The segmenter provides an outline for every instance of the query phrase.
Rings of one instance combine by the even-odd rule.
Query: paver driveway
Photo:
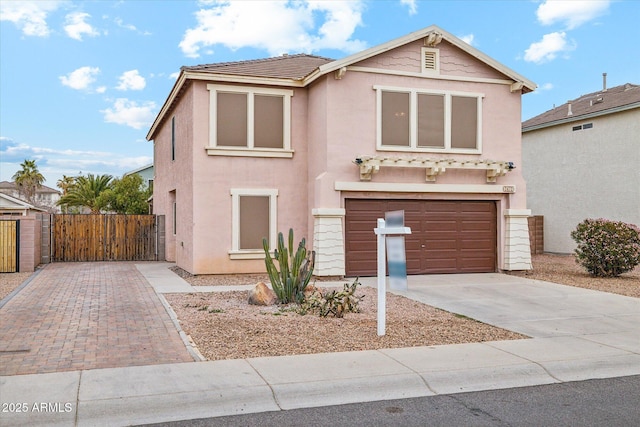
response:
[[[0,309],[0,375],[13,375],[51,372],[193,361],[164,307],[151,286],[132,263],[112,262],[90,263],[56,263],[47,265],[32,281]]]

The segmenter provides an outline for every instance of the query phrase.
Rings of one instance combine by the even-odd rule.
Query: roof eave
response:
[[[403,45],[425,37],[432,32],[436,31],[442,34],[443,38],[455,46],[507,76],[515,82],[519,82],[523,83],[522,90],[524,94],[535,90],[537,86],[534,82],[528,79],[495,60],[446,31],[435,25],[432,25],[423,29],[392,40],[346,57],[320,66],[317,71],[311,74],[305,78],[305,85],[324,75],[345,67],[396,48]]]
[[[286,87],[304,87],[304,82],[303,78],[297,79],[262,77],[240,75],[224,74],[182,70],[168,97],[153,123],[146,137],[148,141],[152,140],[161,123],[180,93],[187,80],[193,80],[232,83],[249,84],[264,85]]]
[[[186,80],[186,73],[182,69],[171,90],[169,95],[165,101],[146,136],[147,141],[151,141],[154,137],[156,131],[160,124],[163,120],[165,115],[169,110],[180,91]]]
[[[625,111],[637,108],[640,108],[640,102],[636,102],[630,104],[590,113],[588,113],[576,116],[572,116],[557,120],[547,122],[522,128],[522,133],[546,128],[555,126],[584,120]]]
[[[0,193],[0,197],[4,198],[17,205],[22,209],[29,209],[40,210],[42,211],[43,209],[35,207],[35,206],[29,203],[22,200],[9,195],[5,193]]]

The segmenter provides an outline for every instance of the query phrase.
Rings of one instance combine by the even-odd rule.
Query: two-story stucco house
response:
[[[277,232],[294,228],[296,240],[305,237],[316,253],[317,276],[376,275],[375,221],[387,211],[404,209],[406,223],[413,231],[406,241],[408,273],[414,274],[530,269],[525,183],[521,171],[521,95],[535,89],[534,83],[436,26],[430,27],[338,60],[303,54],[257,60],[184,67],[146,138],[154,141],[154,211],[166,217],[166,257],[194,274],[264,272],[263,236],[274,246]]]
[[[577,247],[570,234],[580,222],[587,218],[603,218],[636,224],[640,224],[640,85],[628,83],[607,89],[605,73],[601,90],[583,95],[566,103],[527,120],[522,125],[524,175],[528,184],[528,205],[534,214],[544,216],[544,251],[570,254]]]

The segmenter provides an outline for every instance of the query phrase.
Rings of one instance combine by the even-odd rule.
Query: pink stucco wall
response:
[[[167,115],[154,140],[154,167],[155,171],[154,188],[154,214],[165,215],[166,221],[166,260],[174,261],[187,270],[191,271],[193,263],[191,242],[193,237],[193,172],[193,133],[194,107],[192,86],[188,86],[179,101]],[[175,161],[171,157],[171,118],[175,116]],[[175,193],[177,226],[176,234],[173,233],[173,214],[172,197]]]
[[[297,240],[305,236],[308,242],[311,236],[308,232],[307,185],[307,89],[296,89],[292,98],[292,115],[291,138],[292,148],[295,152],[292,158],[259,158],[212,156],[207,154],[205,147],[209,146],[209,93],[204,82],[196,82],[191,85],[190,92],[194,103],[193,118],[191,181],[193,185],[190,225],[192,232],[188,237],[192,243],[187,249],[186,238],[184,248],[179,237],[176,251],[191,260],[188,270],[196,274],[217,273],[264,272],[264,261],[260,259],[230,260],[229,252],[232,246],[232,206],[231,189],[278,189],[277,229],[286,234],[289,228],[293,228]],[[188,174],[190,169],[185,169],[183,173]]]
[[[156,175],[154,185],[154,213],[167,215],[167,259],[196,274],[264,272],[264,261],[260,259],[231,260],[229,254],[232,244],[232,206],[231,189],[278,189],[277,230],[285,232],[292,226],[298,240],[304,236],[312,247],[313,225],[312,208],[343,208],[346,197],[494,200],[498,203],[498,240],[503,243],[505,226],[502,209],[526,209],[525,186],[521,171],[520,92],[510,93],[510,85],[497,82],[475,82],[425,78],[421,76],[366,73],[350,70],[338,81],[331,72],[304,88],[295,88],[292,99],[291,144],[295,153],[291,159],[217,156],[208,155],[205,149],[209,144],[209,92],[203,80],[189,83],[156,135],[154,147]],[[429,158],[484,159],[511,161],[518,167],[494,184],[487,184],[484,171],[462,171],[453,169],[438,177],[435,186],[440,184],[517,185],[516,194],[370,193],[341,193],[334,188],[336,181],[359,182],[359,169],[352,161],[360,155],[387,155],[408,156],[412,153],[376,151],[376,92],[373,85],[483,93],[482,154],[420,153],[416,155]],[[474,78],[507,80],[499,72],[444,41],[440,46],[441,76],[452,75]],[[420,73],[420,49],[423,45],[420,40],[352,65],[364,67],[392,69]],[[372,182],[425,183],[425,172],[421,169],[383,169],[373,176]],[[178,231],[173,237],[170,191],[175,191],[178,209]],[[170,161],[171,118],[176,115],[176,161]],[[499,259],[504,256],[499,248]]]

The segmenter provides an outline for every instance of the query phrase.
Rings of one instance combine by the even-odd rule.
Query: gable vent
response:
[[[422,48],[422,73],[427,72],[431,73],[439,71],[439,50],[432,48]]]
[[[425,52],[424,57],[424,68],[428,70],[436,70],[436,56],[435,52]]]

